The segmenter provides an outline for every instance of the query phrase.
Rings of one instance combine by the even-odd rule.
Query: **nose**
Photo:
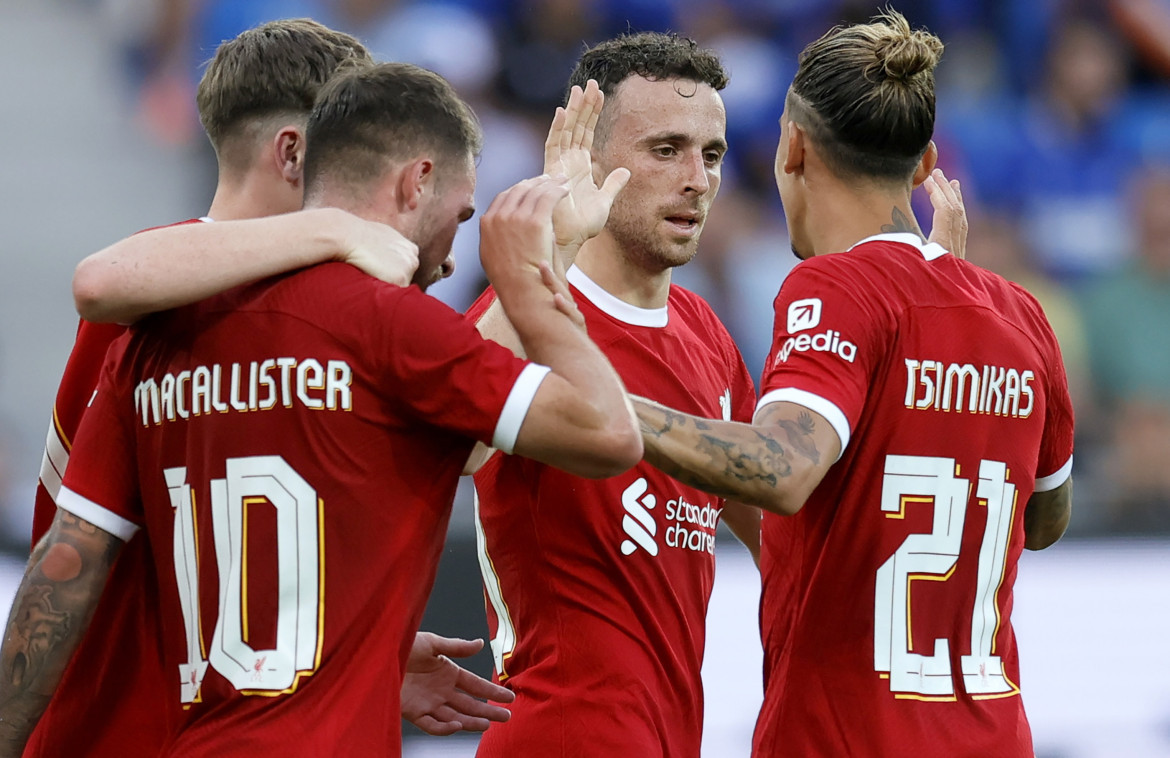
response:
[[[708,168],[705,162],[701,151],[696,151],[690,155],[685,163],[685,169],[686,173],[685,180],[684,194],[693,193],[699,195],[705,195],[710,189],[711,183]]]
[[[456,267],[455,261],[452,255],[449,254],[439,267],[439,278],[444,279],[452,276],[455,271]]]

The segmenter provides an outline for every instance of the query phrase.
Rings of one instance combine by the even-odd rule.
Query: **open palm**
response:
[[[553,225],[558,250],[563,257],[572,258],[583,243],[599,233],[605,225],[614,199],[629,180],[630,172],[624,168],[619,168],[610,173],[599,188],[595,182],[591,152],[596,128],[605,97],[594,80],[590,80],[583,91],[578,85],[572,88],[567,106],[557,109],[545,146],[545,174],[562,175],[568,180],[569,194],[554,208]]]

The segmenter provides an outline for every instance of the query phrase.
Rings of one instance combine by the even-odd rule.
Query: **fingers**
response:
[[[411,720],[414,725],[426,733],[433,736],[448,736],[457,733],[463,729],[462,724],[458,721],[440,721],[428,714],[423,715]]]
[[[611,203],[626,185],[631,177],[631,172],[624,167],[615,169],[606,177],[601,190],[608,198]]]
[[[452,658],[463,658],[471,656],[482,650],[484,643],[483,639],[468,640],[457,638],[448,638],[433,634],[432,649],[435,655],[445,655]]]
[[[604,95],[601,91],[596,81],[591,79],[587,84],[585,95],[586,102],[591,106],[588,117],[585,121],[581,139],[579,143],[580,148],[586,151],[591,151],[596,130],[604,103]]]
[[[545,173],[555,172],[559,167],[561,152],[561,136],[564,132],[567,116],[564,108],[558,106],[545,143],[544,166]]]
[[[449,699],[447,705],[457,713],[449,720],[457,720],[463,723],[465,729],[469,728],[468,723],[473,720],[482,720],[483,724],[479,731],[487,728],[489,722],[503,723],[510,719],[511,713],[508,709],[497,705],[493,705],[463,694],[458,694]]]
[[[572,149],[574,134],[581,119],[584,94],[579,86],[574,85],[571,90],[569,99],[565,108],[566,118],[560,137],[560,145],[562,153]]]

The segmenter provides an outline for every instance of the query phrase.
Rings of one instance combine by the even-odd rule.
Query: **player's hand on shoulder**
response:
[[[627,168],[617,168],[608,175],[600,187],[595,183],[591,152],[596,128],[604,101],[604,96],[594,79],[589,81],[583,91],[579,86],[573,86],[567,106],[557,110],[545,144],[544,173],[550,175],[564,174],[569,184],[569,194],[555,207],[553,221],[558,254],[562,257],[562,264],[567,268],[584,242],[595,236],[604,228],[614,199],[631,177]]]
[[[409,286],[419,264],[419,253],[417,245],[391,226],[349,215],[349,227],[346,231],[344,251],[341,260],[382,281],[401,286]]]
[[[938,244],[960,258],[965,258],[965,247],[968,231],[968,221],[959,181],[955,180],[948,180],[942,170],[935,168],[923,184],[933,207],[932,227],[928,240]]]
[[[564,176],[554,177],[543,175],[522,181],[498,194],[482,218],[480,224],[480,248],[481,262],[489,280],[496,282],[497,278],[527,268],[536,273],[542,262],[550,262],[553,251],[552,213],[555,206],[569,192]]]

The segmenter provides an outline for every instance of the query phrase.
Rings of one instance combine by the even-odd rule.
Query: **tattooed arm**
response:
[[[1040,550],[1049,547],[1061,538],[1067,528],[1071,516],[1072,496],[1072,482],[1071,477],[1059,487],[1049,491],[1035,492],[1028,500],[1024,515],[1025,537],[1025,547],[1030,550]]]
[[[71,513],[59,509],[50,530],[34,549],[10,613],[0,654],[0,756],[19,756],[32,731],[47,705],[88,624],[106,581],[113,561],[124,542]]]
[[[752,424],[704,419],[678,412],[642,398],[632,398],[642,431],[646,460],[672,477],[710,493],[786,515],[797,513],[839,454],[840,442],[831,425],[820,415],[794,403],[778,402],[765,406]]]

